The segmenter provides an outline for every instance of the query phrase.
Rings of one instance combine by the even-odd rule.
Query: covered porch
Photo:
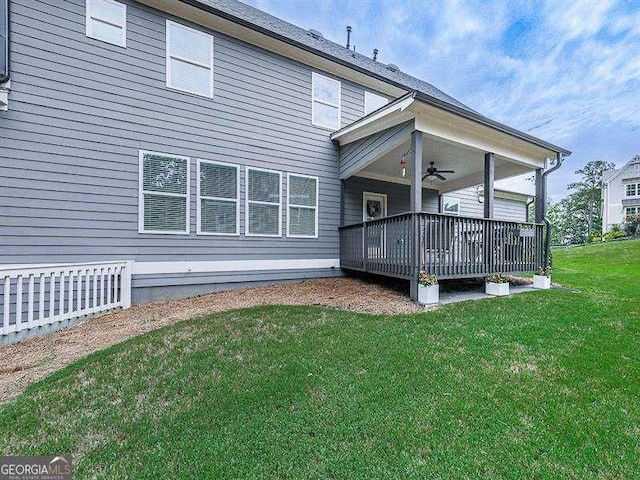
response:
[[[422,270],[444,279],[481,277],[494,273],[529,273],[547,265],[544,216],[545,172],[551,158],[558,162],[569,152],[486,119],[487,124],[449,112],[430,104],[411,93],[334,133],[332,137],[339,147],[340,173],[343,186],[340,238],[340,264],[342,268],[410,280],[412,300],[417,298],[417,277]],[[529,173],[536,176],[535,222],[528,222],[525,214],[518,220],[496,217],[495,212],[495,181]],[[449,192],[480,185],[482,207],[478,215],[461,216],[443,200]],[[377,182],[378,190],[375,194],[362,189],[362,218],[358,218],[349,209],[347,194],[353,195],[353,183]],[[394,191],[397,198],[403,192],[405,209],[387,212],[387,191]]]

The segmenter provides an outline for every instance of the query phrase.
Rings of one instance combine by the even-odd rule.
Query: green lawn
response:
[[[264,307],[216,314],[158,330],[87,357],[38,383],[0,410],[0,454],[73,454],[78,478],[264,478],[639,478],[640,467],[640,241],[632,241],[555,251],[555,281],[581,292],[552,290],[447,306],[433,312],[403,316],[373,316],[313,307]]]

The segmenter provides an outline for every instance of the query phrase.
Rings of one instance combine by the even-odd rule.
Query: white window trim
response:
[[[143,150],[139,150],[139,185],[138,226],[138,233],[151,234],[174,235],[190,235],[190,202],[191,180],[190,158],[183,156],[165,153]],[[144,181],[144,154],[159,155],[184,160],[187,162],[187,177],[186,194],[181,194],[167,193],[152,191],[146,191],[143,189]],[[144,230],[144,194],[162,196],[186,198],[186,231]]]
[[[213,35],[187,26],[177,22],[166,20],[166,46],[165,50],[166,72],[166,88],[171,90],[194,95],[206,98],[213,98],[214,84],[214,44]],[[170,37],[171,25],[188,30],[209,39],[210,53],[209,65],[208,65],[182,57],[178,55],[172,55],[170,50]],[[171,59],[173,58],[189,64],[209,69],[209,93],[205,96],[202,93],[176,87],[171,85]]]
[[[294,238],[302,238],[317,239],[318,237],[319,231],[319,177],[301,174],[288,173],[287,178],[287,237]],[[291,177],[297,177],[313,179],[316,181],[316,203],[314,208],[307,205],[301,205],[290,203],[290,183]],[[290,207],[301,208],[311,210],[315,210],[315,235],[290,234]]]
[[[442,214],[447,215],[456,216],[460,216],[461,212],[461,199],[458,197],[444,195],[443,194],[441,202],[442,200],[441,210]],[[458,206],[458,212],[456,213],[445,212],[445,198],[449,200],[453,200],[457,202]]]
[[[92,0],[86,0],[86,12],[85,16],[86,26],[86,36],[102,42],[126,48],[127,24],[127,6],[114,0],[102,0],[106,3],[109,3],[122,8],[122,24],[120,25],[101,19],[96,19],[103,23],[121,28],[122,32],[121,43],[114,43],[94,36],[93,31],[93,26],[91,21],[93,17],[92,14]]]
[[[275,238],[282,237],[282,172],[280,171],[247,166],[245,172],[245,236],[250,237],[268,237]],[[278,220],[278,234],[258,234],[249,232],[249,206],[252,202],[254,204],[275,205],[277,204],[270,202],[249,200],[249,171],[259,171],[278,174],[279,178],[279,200],[278,207],[279,211]]]
[[[238,165],[222,162],[201,159],[197,159],[197,226],[196,231],[197,235],[214,236],[239,236],[240,234],[240,166]],[[201,196],[201,179],[200,172],[202,163],[217,165],[228,167],[232,167],[236,169],[237,182],[236,189],[236,199],[221,197]],[[226,201],[228,202],[235,201],[236,205],[236,229],[235,233],[206,232],[201,230],[201,209],[202,199]]]
[[[367,112],[368,108],[367,107],[371,100],[371,97],[377,97],[385,100],[388,105],[389,101],[388,98],[373,92],[364,90],[364,115],[366,116],[382,107],[378,107],[378,108],[374,110],[370,110]]]
[[[633,183],[626,183],[624,188],[625,192],[625,197],[633,197],[640,196],[640,183],[635,184]],[[628,192],[628,187],[632,185],[635,185],[635,194],[633,195],[629,195]]]
[[[341,82],[331,77],[314,72],[312,72],[312,88],[311,92],[312,108],[312,125],[334,131],[341,129],[342,118],[341,99]],[[319,77],[338,84],[338,92],[337,105],[315,98],[314,94],[316,79]],[[338,125],[327,125],[315,122],[315,106],[316,102],[335,108],[338,107]]]

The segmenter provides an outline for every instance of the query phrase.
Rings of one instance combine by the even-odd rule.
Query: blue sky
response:
[[[556,200],[566,195],[566,184],[574,179],[573,172],[591,160],[601,159],[622,165],[635,154],[640,154],[640,0],[554,0],[548,1],[454,0],[405,1],[401,0],[244,0],[250,4],[301,27],[318,29],[330,40],[345,44],[347,24],[353,26],[352,43],[359,52],[371,55],[373,48],[379,48],[379,61],[396,64],[405,72],[428,81],[484,115],[572,150],[573,154],[561,169],[550,177],[550,196]]]

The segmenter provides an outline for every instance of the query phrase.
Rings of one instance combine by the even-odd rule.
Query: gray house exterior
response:
[[[340,226],[366,221],[366,193],[385,195],[383,216],[412,212],[442,213],[443,196],[458,198],[460,215],[526,223],[526,196],[494,195],[493,180],[527,172],[538,174],[537,222],[543,222],[543,172],[548,157],[561,159],[571,152],[490,120],[423,81],[236,1],[86,0],[10,0],[10,79],[4,84],[0,120],[0,264],[14,268],[45,264],[132,261],[132,303],[138,303],[252,285],[342,275]],[[447,183],[411,180],[434,160],[441,170],[449,166],[441,152],[453,153],[458,160]],[[169,37],[191,36],[202,39],[202,60],[192,60],[190,50]],[[431,108],[456,121],[444,137],[429,122]],[[464,139],[465,124],[477,127],[473,143]],[[407,154],[407,176],[401,176],[398,161]],[[205,75],[211,75],[207,88],[197,92]],[[408,105],[403,111],[395,110],[399,98]],[[271,190],[263,196],[260,189],[269,183]],[[183,67],[192,72],[179,79]],[[338,124],[327,126],[337,113]],[[481,195],[478,185],[488,185]]]
[[[603,184],[601,193],[602,197],[602,233],[604,234],[610,231],[615,226],[621,226],[627,218],[636,218],[640,217],[640,155],[636,155],[620,168],[607,171],[603,175]]]

